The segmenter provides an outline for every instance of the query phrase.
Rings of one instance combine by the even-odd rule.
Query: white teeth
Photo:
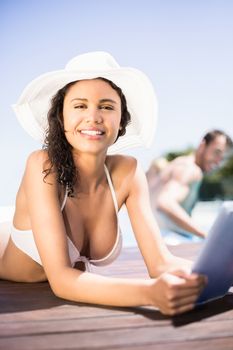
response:
[[[82,130],[80,131],[82,134],[91,135],[89,136],[102,135],[103,133],[103,132],[98,130]]]

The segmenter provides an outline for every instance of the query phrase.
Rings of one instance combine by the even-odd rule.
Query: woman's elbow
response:
[[[73,300],[75,287],[77,284],[77,280],[81,273],[83,273],[84,272],[78,270],[71,267],[67,267],[58,272],[54,273],[50,276],[48,278],[49,283],[52,290],[55,295],[56,296],[60,298],[69,300]]]
[[[60,298],[64,298],[64,294],[63,289],[61,283],[53,283],[55,282],[51,283],[52,282],[48,281],[52,291],[56,297]]]
[[[58,273],[58,272],[52,274],[52,276],[47,276],[50,287],[55,296],[59,297],[60,298],[65,298],[65,285],[68,283],[65,283],[66,275],[65,271],[63,271]]]

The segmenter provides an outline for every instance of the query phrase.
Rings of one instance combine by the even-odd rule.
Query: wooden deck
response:
[[[8,350],[17,349],[29,350],[46,349],[108,349],[146,350],[156,349],[171,350],[214,349],[233,350],[233,294],[228,295],[220,300],[212,302],[189,313],[172,318],[166,317],[156,310],[148,307],[128,308],[117,308],[93,306],[69,302],[56,298],[50,290],[48,283],[41,283],[31,284],[0,281],[0,349]],[[146,270],[137,248],[126,248],[116,262],[107,268],[95,269],[100,273],[107,275],[138,277],[146,276]],[[171,248],[174,252],[182,256],[194,257],[199,249],[199,245],[187,244]]]

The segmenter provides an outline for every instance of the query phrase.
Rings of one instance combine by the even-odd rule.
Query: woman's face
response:
[[[64,99],[63,114],[64,128],[67,140],[74,149],[84,152],[93,153],[97,153],[101,151],[107,151],[107,148],[116,140],[120,126],[121,116],[121,101],[119,96],[115,90],[106,82],[99,79],[94,79],[92,80],[85,80],[79,81],[70,87]]]

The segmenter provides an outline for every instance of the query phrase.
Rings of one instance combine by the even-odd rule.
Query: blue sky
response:
[[[1,85],[1,124],[0,157],[2,165],[0,187],[0,205],[12,205],[22,175],[27,155],[41,146],[33,141],[19,125],[11,108],[12,104],[16,102],[22,90],[28,82],[39,75],[48,71],[63,68],[67,61],[78,54],[90,51],[102,50],[110,52],[121,65],[134,67],[143,70],[150,78],[155,88],[159,103],[159,116],[155,139],[151,149],[145,152],[139,149],[130,152],[138,157],[146,170],[151,159],[169,150],[181,149],[189,145],[196,146],[204,132],[215,127],[223,129],[233,136],[233,101],[232,97],[233,85],[233,2],[229,0],[198,0],[194,1],[174,0],[117,0],[68,0],[64,1],[54,0],[1,0],[0,5]]]

